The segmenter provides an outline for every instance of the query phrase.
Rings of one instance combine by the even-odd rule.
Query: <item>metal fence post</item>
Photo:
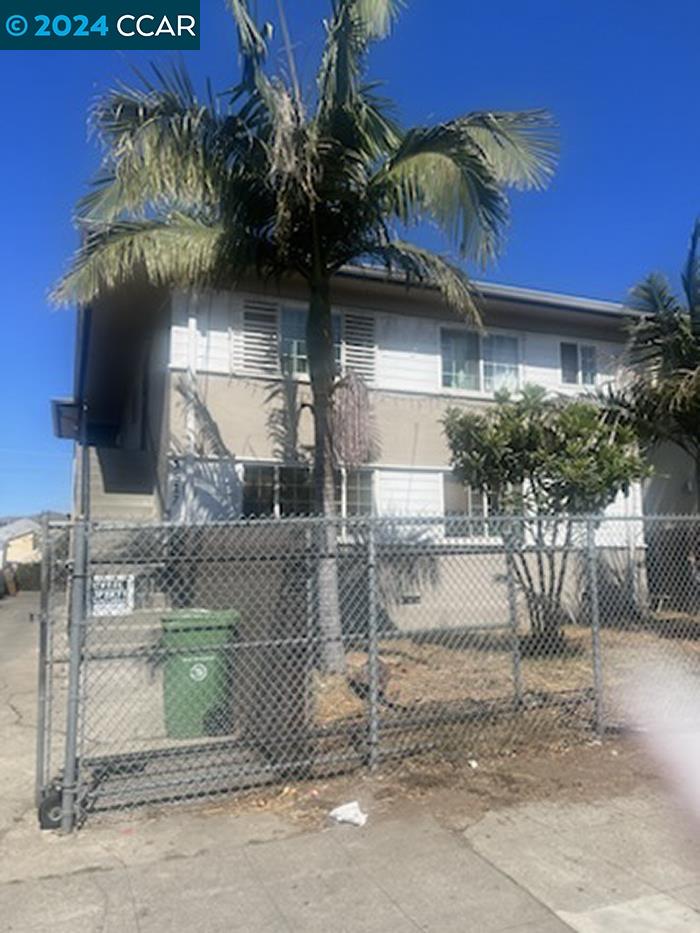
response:
[[[516,592],[514,576],[512,546],[509,541],[506,545],[507,585],[512,658],[514,693],[515,704],[520,707],[523,698],[520,641],[519,640]]]
[[[604,730],[603,723],[603,680],[601,648],[597,556],[595,537],[595,520],[589,516],[586,520],[587,562],[592,650],[594,701],[594,727],[597,736],[601,738]]]
[[[61,828],[63,832],[70,832],[75,826],[78,771],[77,757],[81,669],[86,604],[87,576],[87,541],[88,527],[85,519],[78,519],[74,527],[75,537],[69,630],[69,664],[65,751],[62,785],[62,811]]]
[[[376,547],[374,523],[370,517],[368,525],[367,566],[368,605],[368,661],[369,703],[368,709],[369,721],[369,749],[368,762],[371,770],[376,768],[379,756],[379,713],[378,709],[379,695],[379,667],[378,642],[376,575]]]
[[[47,674],[49,631],[49,541],[48,515],[44,513],[41,522],[41,564],[38,654],[36,751],[35,772],[35,805],[39,807],[46,782],[45,769],[46,765],[47,719]]]

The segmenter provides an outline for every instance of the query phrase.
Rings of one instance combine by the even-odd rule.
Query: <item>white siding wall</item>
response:
[[[434,516],[443,514],[443,484],[441,472],[394,470],[378,470],[376,476],[376,496],[377,514],[382,515],[413,515]]]
[[[525,338],[522,345],[523,363],[522,382],[540,385],[551,390],[559,390],[561,383],[560,360],[560,342],[555,335],[528,333]]]
[[[170,365],[174,368],[186,368],[188,357],[188,320],[190,313],[190,303],[185,295],[178,293],[173,298],[171,313],[170,346]]]
[[[627,496],[621,492],[606,510],[605,515],[610,521],[604,521],[596,531],[596,540],[599,545],[615,547],[643,547],[643,530],[641,522],[628,521],[614,521],[616,517],[635,516],[643,514],[642,494],[642,483],[633,483]]]
[[[374,364],[375,376],[373,384],[376,388],[392,391],[439,394],[445,391],[441,386],[440,323],[426,318],[384,313],[377,313],[375,328],[376,350]],[[187,361],[188,320],[195,318],[197,334],[196,360],[199,371],[230,374],[243,371],[243,297],[239,295],[209,294],[196,297],[176,296],[173,302],[170,363],[173,368],[186,368]],[[566,386],[561,383],[560,346],[562,341],[573,342],[573,338],[521,330],[497,332],[517,336],[520,342],[520,382],[538,384],[550,390],[576,392],[578,387]],[[599,384],[617,377],[621,344],[584,339],[578,343],[595,346]],[[483,397],[488,393],[476,393]]]
[[[231,300],[226,294],[209,294],[202,300],[197,317],[197,370],[227,374],[231,372]]]
[[[434,322],[413,317],[401,318],[395,315],[378,315],[377,328],[377,387],[394,390],[434,392],[439,386],[441,381],[439,331]]]
[[[553,391],[577,393],[578,387],[562,384],[561,376],[560,343],[565,342],[595,347],[598,384],[602,384],[616,378],[622,346],[610,342],[586,339],[578,340],[553,334],[543,334],[525,331],[522,342],[523,354],[522,381],[542,386]]]

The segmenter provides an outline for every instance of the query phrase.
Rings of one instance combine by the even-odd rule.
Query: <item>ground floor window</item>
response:
[[[488,521],[488,516],[499,514],[497,497],[493,493],[469,487],[454,473],[444,473],[443,481],[444,515],[450,519],[445,525],[445,536],[453,538],[491,537],[499,532]]]
[[[313,513],[313,491],[311,471],[305,467],[278,467],[277,471],[278,477],[278,504],[280,517],[306,516]]]
[[[297,466],[244,464],[243,472],[242,516],[247,517],[286,517],[311,515],[313,511],[313,497],[312,474],[309,466]],[[368,469],[343,469],[335,473],[335,500],[336,512],[341,518],[373,514],[373,471]]]
[[[365,516],[373,514],[373,475],[371,470],[345,470],[345,479],[346,499],[344,516]]]
[[[250,517],[267,516],[273,514],[275,498],[275,468],[266,466],[259,466],[245,470],[243,492],[243,514]]]

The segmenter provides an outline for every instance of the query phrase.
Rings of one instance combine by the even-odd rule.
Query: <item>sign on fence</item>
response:
[[[133,574],[121,575],[96,575],[92,577],[91,598],[91,616],[101,616],[124,615],[134,611],[134,599],[135,583]]]

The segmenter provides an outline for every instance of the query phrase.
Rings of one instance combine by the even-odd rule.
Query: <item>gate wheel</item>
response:
[[[50,790],[41,802],[38,809],[38,816],[40,828],[43,829],[52,830],[60,828],[62,820],[62,794],[60,790]]]

